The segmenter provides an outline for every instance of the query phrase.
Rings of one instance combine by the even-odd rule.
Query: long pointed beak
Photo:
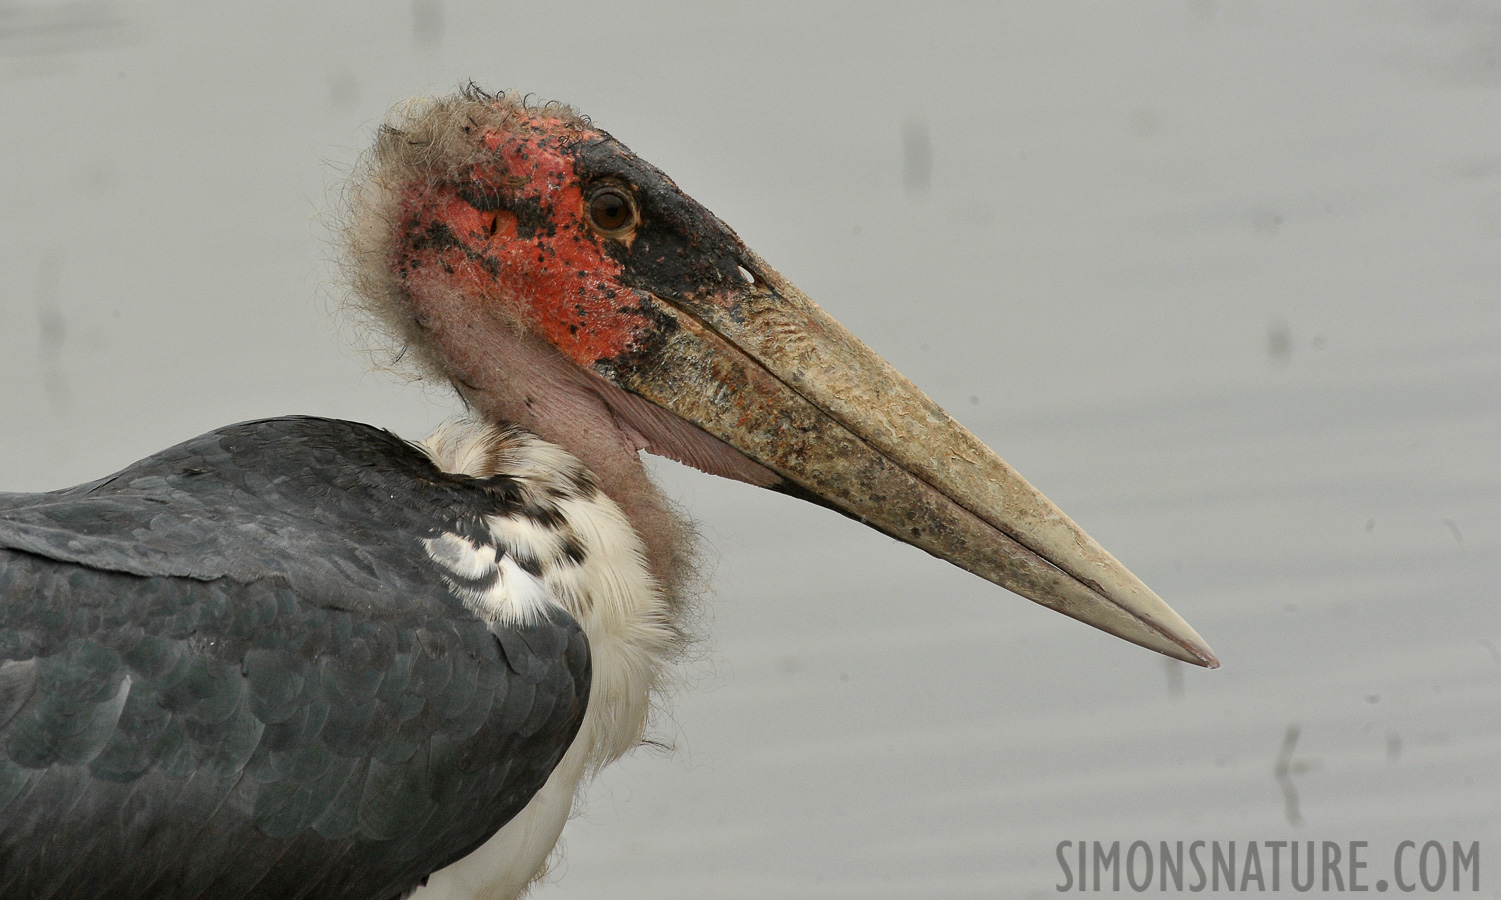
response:
[[[755,278],[742,289],[686,298],[645,295],[655,317],[667,325],[662,343],[629,366],[602,366],[602,373],[620,386],[696,424],[784,478],[783,490],[831,507],[1036,602],[1139,645],[1199,666],[1218,667],[1218,659],[1199,635],[1161,599],[984,444],[760,258],[748,253],[743,265]]]

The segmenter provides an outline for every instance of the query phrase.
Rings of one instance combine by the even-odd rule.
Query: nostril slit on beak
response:
[[[745,283],[751,285],[758,285],[761,283],[758,277],[745,266],[741,265],[738,268],[738,272]]]

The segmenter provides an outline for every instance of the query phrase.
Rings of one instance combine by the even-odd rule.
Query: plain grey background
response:
[[[821,509],[662,464],[664,485],[700,519],[714,578],[701,650],[656,732],[674,752],[640,752],[605,772],[565,834],[567,855],[538,897],[1016,897],[1054,894],[1059,840],[1368,840],[1371,884],[1401,839],[1482,841],[1483,893],[1501,887],[1501,611],[1501,9],[1491,2],[870,4],[153,3],[0,1],[0,466],[0,490],[51,489],[102,475],[152,451],[230,421],[298,412],[361,419],[419,438],[453,409],[446,396],[374,371],[341,314],[327,221],[342,179],[393,102],[467,81],[571,101],[738,229],[747,242],[979,434],[1175,606],[1220,652],[1223,670],[1193,671],[1059,617]]]

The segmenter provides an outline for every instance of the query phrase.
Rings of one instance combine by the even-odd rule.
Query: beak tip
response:
[[[1220,668],[1221,664],[1216,654],[1206,645],[1201,645],[1193,650],[1193,655],[1197,657],[1194,663],[1204,668],[1212,670]]]
[[[1217,656],[1204,640],[1185,622],[1178,618],[1177,628],[1155,628],[1161,635],[1171,641],[1178,652],[1170,654],[1182,661],[1208,669],[1218,669],[1221,664]]]

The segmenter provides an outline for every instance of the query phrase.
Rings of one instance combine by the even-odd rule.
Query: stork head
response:
[[[1213,652],[1179,616],[1008,465],[748,248],[731,229],[628,148],[569,109],[471,89],[451,98],[416,103],[383,129],[364,175],[355,182],[350,228],[352,271],[359,294],[425,369],[449,380],[481,414],[521,425],[568,448],[596,470],[605,488],[629,492],[636,451],[646,449],[700,468],[823,504],[1026,597],[1114,634],[1192,664],[1217,666]]]

